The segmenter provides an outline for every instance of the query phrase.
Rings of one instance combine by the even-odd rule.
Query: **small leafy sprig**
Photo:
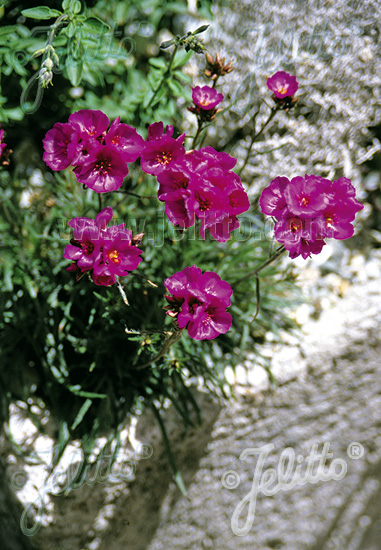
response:
[[[62,12],[58,10],[43,6],[22,10],[21,14],[25,17],[33,19],[46,20],[56,18],[55,22],[51,25],[45,47],[41,48],[34,52],[32,59],[42,55],[42,61],[40,70],[38,76],[41,87],[46,88],[49,84],[53,85],[53,68],[59,66],[59,58],[53,45],[54,39],[58,34],[65,35],[69,38],[76,36],[79,38],[76,50],[69,53],[66,60],[65,67],[69,80],[73,86],[78,86],[82,78],[83,68],[81,38],[83,33],[90,33],[99,35],[103,35],[109,31],[111,27],[96,17],[88,17],[85,11],[82,13],[82,3],[78,0],[64,0],[62,3]]]

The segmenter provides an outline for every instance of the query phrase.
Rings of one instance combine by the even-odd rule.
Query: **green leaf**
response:
[[[173,74],[176,78],[177,79],[187,84],[192,84],[192,79],[188,74],[184,74],[184,73],[178,70],[173,73]]]
[[[69,59],[68,57],[68,62],[66,68],[67,74],[71,84],[75,87],[79,85],[82,79],[83,65],[83,61],[77,61],[70,57]]]
[[[148,61],[150,65],[160,69],[166,69],[167,65],[165,60],[162,58],[150,58]]]
[[[97,398],[102,399],[107,398],[107,394],[102,394],[90,392],[78,389],[78,386],[74,386],[68,385],[67,388],[70,391],[74,394],[81,397],[85,397],[90,399]]]
[[[5,109],[5,112],[8,118],[11,120],[21,121],[24,117],[24,113],[21,107],[17,107],[13,108]]]
[[[72,8],[74,14],[76,14],[80,13],[81,9],[81,2],[79,0],[75,0],[73,3]]]
[[[92,404],[92,400],[90,399],[86,399],[86,400],[81,407],[71,427],[71,430],[74,430],[82,421],[85,415],[91,406]]]
[[[29,18],[47,20],[62,15],[62,12],[58,11],[59,10],[52,9],[46,6],[38,6],[40,7],[26,9],[21,11],[22,15]]]
[[[168,85],[173,94],[177,97],[182,97],[184,94],[186,90],[184,90],[184,88],[180,83],[175,80],[169,80],[168,83]]]
[[[110,30],[110,26],[105,23],[99,19],[94,17],[90,17],[85,20],[82,24],[85,30],[92,33],[99,34],[104,34]]]
[[[191,58],[193,54],[192,50],[188,52],[181,52],[177,54],[176,55],[174,61],[172,65],[172,69],[175,69],[180,67],[186,64]]]
[[[75,35],[77,24],[76,26],[76,21],[71,21],[65,30],[66,33],[69,38],[73,37]]]
[[[10,34],[12,34],[17,31],[18,27],[15,25],[10,25],[8,26],[4,26],[0,28],[0,36]]]

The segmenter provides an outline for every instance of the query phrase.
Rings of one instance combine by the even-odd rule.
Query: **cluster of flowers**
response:
[[[165,130],[162,122],[153,123],[149,127],[147,140],[143,139],[134,128],[120,122],[120,117],[113,121],[108,131],[109,119],[102,111],[82,110],[70,115],[68,123],[57,123],[47,133],[43,142],[45,151],[43,157],[46,164],[54,170],[61,170],[73,165],[77,180],[97,192],[102,193],[116,190],[121,186],[128,171],[127,163],[134,162],[140,155],[142,170],[157,177],[160,184],[159,199],[167,204],[165,210],[171,222],[183,228],[187,228],[193,225],[197,218],[201,220],[200,235],[204,239],[207,228],[216,240],[223,242],[229,239],[231,231],[239,227],[238,215],[248,210],[250,206],[247,195],[238,176],[231,171],[237,160],[224,153],[217,152],[211,147],[206,147],[199,150],[186,152],[184,145],[185,134],[173,139],[173,126],[167,126]]]
[[[164,285],[172,296],[164,296],[170,305],[165,307],[167,314],[176,319],[179,329],[187,328],[190,337],[196,340],[212,339],[220,334],[224,334],[230,329],[232,322],[232,317],[225,309],[230,306],[232,291],[231,286],[220,278],[215,272],[209,271],[202,273],[201,269],[194,265],[185,268],[165,280]]]
[[[51,169],[56,171],[64,169],[71,165],[75,167],[74,172],[79,182],[99,193],[110,192],[118,189],[122,184],[125,177],[128,173],[127,163],[132,163],[140,156],[144,141],[134,128],[120,122],[120,117],[114,120],[109,128],[109,119],[102,111],[86,110],[81,110],[69,116],[68,123],[56,123],[47,133],[43,141],[45,151],[42,159]]]
[[[354,229],[352,223],[357,212],[363,209],[363,205],[355,199],[355,189],[348,178],[342,177],[333,182],[327,179],[313,175],[305,175],[305,177],[295,177],[290,180],[283,176],[276,177],[262,193],[259,202],[262,213],[275,217],[277,221],[274,228],[275,237],[289,252],[291,259],[301,255],[306,259],[311,253],[316,254],[320,253],[325,243],[324,238],[347,239],[353,235]]]
[[[199,150],[186,152],[182,144],[183,135],[176,139],[172,138],[173,127],[167,126],[163,134],[163,123],[153,123],[149,129],[149,143],[142,155],[141,165],[143,170],[156,176],[159,183],[158,198],[165,203],[165,212],[172,223],[183,228],[190,228],[198,218],[201,222],[200,229],[200,236],[205,239],[206,229],[218,242],[224,242],[229,239],[231,231],[239,227],[238,215],[248,210],[250,206],[249,200],[238,175],[231,171],[237,161],[226,153],[218,152],[211,147],[205,147]]]
[[[126,229],[124,224],[107,227],[113,215],[112,207],[106,207],[96,216],[95,220],[83,217],[77,217],[68,222],[73,231],[74,237],[66,247],[64,252],[63,257],[72,261],[67,270],[76,272],[80,277],[82,273],[89,272],[95,284],[106,286],[114,284],[117,276],[127,276],[129,272],[135,270],[143,259],[139,257],[142,252],[137,246],[141,239],[142,235],[132,236],[132,232]]]

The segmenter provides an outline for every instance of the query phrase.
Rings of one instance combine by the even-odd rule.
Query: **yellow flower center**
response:
[[[107,255],[110,261],[116,264],[118,264],[120,263],[119,254],[117,250],[111,250]]]

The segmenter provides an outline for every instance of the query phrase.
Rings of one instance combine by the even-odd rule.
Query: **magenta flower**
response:
[[[58,171],[67,168],[73,160],[76,152],[76,149],[71,146],[74,140],[78,144],[78,135],[71,125],[67,123],[55,123],[52,129],[48,131],[43,141],[43,145],[45,150],[43,157],[44,162],[53,170]]]
[[[203,110],[211,110],[216,108],[224,99],[224,94],[220,93],[214,88],[207,86],[199,87],[201,86],[197,86],[192,89],[192,100],[194,104],[198,107]]]
[[[276,98],[283,99],[287,97],[292,97],[298,89],[299,86],[295,76],[293,76],[284,71],[279,71],[276,73],[267,80],[267,86],[274,94]]]
[[[151,124],[148,131],[148,139],[145,143],[141,156],[141,167],[145,172],[153,175],[157,175],[169,168],[178,160],[185,155],[185,151],[183,144],[185,136],[184,134],[175,139],[171,137],[173,132],[173,127],[167,125],[165,133],[163,133],[163,122]]]
[[[220,278],[215,272],[208,271],[202,274],[201,269],[194,266],[185,268],[165,280],[164,284],[172,296],[165,296],[169,304],[165,309],[170,316],[177,319],[177,323],[180,330],[187,328],[190,337],[196,340],[211,339],[225,333],[230,329],[232,322],[232,317],[225,309],[230,306],[232,291],[231,286]]]
[[[97,262],[101,261],[101,249],[103,242],[103,235],[107,225],[111,219],[113,213],[111,208],[107,207],[96,216],[95,220],[83,217],[78,217],[69,221],[68,224],[74,230],[73,233],[74,238],[71,240],[71,244],[67,245],[64,252],[63,257],[73,261],[78,269],[83,272],[92,270]],[[69,269],[72,270],[72,265]]]
[[[113,121],[108,132],[105,137],[105,142],[107,145],[115,148],[125,162],[130,163],[135,161],[140,155],[144,145],[144,141],[134,128],[120,122],[120,117],[119,117]]]
[[[286,206],[286,200],[284,194],[285,189],[290,183],[289,179],[285,177],[279,176],[272,180],[269,186],[262,191],[259,201],[260,208],[263,213],[277,218],[281,217]]]
[[[167,125],[165,131],[164,130],[164,126],[163,122],[159,122],[153,123],[149,125],[148,132],[148,141],[150,141],[154,139],[159,139],[163,137],[172,137],[173,133],[173,126],[169,125]]]
[[[71,271],[90,272],[95,284],[108,286],[116,282],[116,276],[127,276],[129,272],[135,270],[141,261],[140,255],[142,251],[133,244],[132,232],[125,229],[125,224],[107,227],[113,213],[111,207],[107,207],[96,216],[95,220],[88,218],[75,218],[68,223],[74,230],[74,239],[71,240],[71,244],[66,246],[63,256],[73,262],[67,269]]]
[[[0,158],[2,154],[4,149],[6,148],[7,144],[5,143],[3,143],[4,131],[3,129],[0,129]]]
[[[116,190],[122,185],[125,177],[128,173],[128,169],[126,164],[115,149],[106,145],[100,145],[93,152],[89,154],[84,163],[76,167],[74,171],[78,181],[97,192],[102,193]]]
[[[326,192],[327,185],[332,184],[329,180],[316,176],[311,175],[311,176],[306,175],[305,177],[296,177],[292,179],[290,184],[285,187],[284,192],[284,196],[289,209],[294,214],[298,216],[309,217],[313,217],[315,216],[324,209],[328,202],[328,196]]]
[[[74,113],[69,116],[69,124],[74,127],[78,129],[82,133],[87,134],[88,136],[97,138],[98,137],[104,135],[107,130],[109,124],[109,120],[107,116],[102,111],[98,110],[87,110],[83,109]]]

